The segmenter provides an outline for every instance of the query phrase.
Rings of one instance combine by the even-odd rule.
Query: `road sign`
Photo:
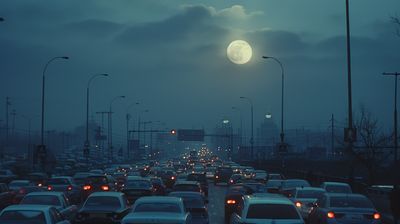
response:
[[[178,135],[178,140],[181,141],[199,141],[203,142],[204,140],[204,130],[200,129],[180,129],[177,131]]]

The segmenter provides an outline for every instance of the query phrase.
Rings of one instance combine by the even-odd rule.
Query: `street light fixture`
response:
[[[240,97],[240,99],[244,99],[246,100],[250,103],[251,107],[251,137],[250,141],[251,149],[251,159],[253,159],[254,143],[254,130],[253,126],[254,128],[253,111],[253,103],[251,99],[247,97],[242,97],[244,96]]]
[[[267,59],[271,59],[278,63],[280,65],[282,78],[282,82],[281,87],[282,85],[281,92],[281,131],[280,135],[281,145],[279,145],[283,148],[285,147],[284,138],[284,68],[281,62],[277,58],[273,57],[266,56],[262,56],[262,58]],[[283,150],[286,151],[286,149]]]
[[[44,143],[44,129],[45,109],[45,75],[48,67],[50,63],[56,60],[61,59],[62,59],[66,60],[70,58],[66,56],[59,56],[51,58],[45,65],[42,74],[42,96],[41,115],[41,143],[38,147],[39,150],[38,150],[41,154],[41,156],[44,157],[46,156],[46,149]],[[44,162],[42,157],[42,160],[41,162],[44,164],[45,160]]]
[[[109,111],[109,123],[108,121],[109,127],[109,156],[109,160],[112,160],[113,158],[113,154],[112,131],[112,104],[118,99],[122,99],[126,97],[123,95],[121,96],[117,96],[111,100],[113,101],[110,102]]]
[[[91,82],[96,78],[101,77],[107,77],[110,75],[106,74],[94,74],[96,75],[92,75],[87,84],[86,95],[86,139],[84,145],[84,154],[86,158],[86,159],[88,163],[89,155],[89,150],[90,146],[89,137],[89,92],[90,94],[89,90]]]

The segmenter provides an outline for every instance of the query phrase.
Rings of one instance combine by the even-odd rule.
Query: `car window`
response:
[[[139,188],[141,189],[146,188],[151,188],[151,183],[150,181],[142,180],[129,180],[125,183],[125,187],[128,188]]]
[[[61,203],[57,196],[49,195],[27,195],[22,199],[21,204],[29,204],[46,205],[61,206]]]
[[[366,198],[362,197],[354,197],[340,196],[330,197],[330,207],[343,207],[362,208],[374,208],[374,207],[370,201]]]
[[[84,205],[84,207],[92,207],[96,208],[100,207],[115,208],[120,208],[121,206],[119,198],[110,196],[93,196],[88,198]]]
[[[182,212],[180,208],[177,204],[171,203],[141,203],[143,204],[138,204],[135,208],[134,212],[165,212],[176,213],[180,213]]]
[[[97,176],[93,177],[89,177],[86,179],[89,184],[107,184],[108,182],[107,183],[107,178],[105,177],[100,176]]]
[[[325,189],[326,189],[327,192],[334,193],[352,193],[351,189],[347,186],[343,185],[327,185]]]
[[[69,185],[70,183],[70,181],[66,178],[57,178],[53,179],[49,179],[47,183],[50,185]]]
[[[308,190],[298,190],[297,193],[296,198],[313,198],[318,199],[322,198],[324,193],[325,193],[324,191]]]
[[[20,210],[18,211],[4,211],[0,217],[0,223],[15,223],[34,224],[46,224],[45,216],[44,216],[43,212],[39,211]]]
[[[281,204],[253,204],[249,206],[247,216],[246,218],[251,219],[300,219],[300,217],[296,209],[293,205]]]
[[[199,186],[195,185],[179,184],[180,185],[176,185],[173,187],[174,191],[200,191],[200,190]]]

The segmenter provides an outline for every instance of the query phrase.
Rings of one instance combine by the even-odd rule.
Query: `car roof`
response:
[[[162,196],[143,196],[145,197],[140,197],[140,198],[136,200],[135,204],[141,202],[149,202],[160,203],[164,202],[183,203],[182,199],[180,197]]]
[[[324,182],[321,184],[330,185],[345,186],[349,186],[349,184],[341,182]]]
[[[282,204],[293,205],[293,202],[287,198],[281,195],[265,193],[261,193],[261,194],[248,195],[244,196],[245,201],[250,204],[266,204],[264,203],[273,204]]]
[[[169,193],[169,196],[177,197],[174,195],[181,195],[190,196],[194,196],[203,197],[202,193],[198,192],[182,191],[176,191]]]
[[[93,192],[93,193],[89,195],[89,197],[102,196],[107,196],[118,197],[122,197],[124,194],[120,192],[113,192],[107,191],[109,192]]]
[[[45,195],[52,196],[63,196],[64,194],[63,192],[49,191],[43,191],[41,192],[32,192],[27,194],[26,196],[34,196],[38,195],[41,196]]]
[[[30,180],[13,180],[9,183],[30,183]]]
[[[358,198],[356,197],[361,198],[367,198],[367,197],[361,194],[351,193],[325,193],[326,196],[331,197],[349,197]]]
[[[129,181],[130,180],[145,180],[150,181],[148,180],[150,179],[139,176],[127,176],[127,180]]]
[[[197,185],[200,184],[196,181],[176,181],[175,185]]]
[[[296,187],[296,190],[308,190],[319,191],[326,192],[325,189],[317,187]]]
[[[41,211],[46,211],[50,209],[51,207],[55,207],[54,206],[44,205],[32,205],[18,204],[16,205],[12,205],[5,208],[2,212],[8,211],[23,210]]]

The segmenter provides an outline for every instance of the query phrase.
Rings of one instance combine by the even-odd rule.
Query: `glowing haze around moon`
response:
[[[227,55],[230,60],[231,61],[236,64],[244,64],[250,61],[250,60],[252,56],[252,49],[250,45],[245,41],[241,40],[236,40],[232,42],[231,42],[228,47],[227,50]]]

